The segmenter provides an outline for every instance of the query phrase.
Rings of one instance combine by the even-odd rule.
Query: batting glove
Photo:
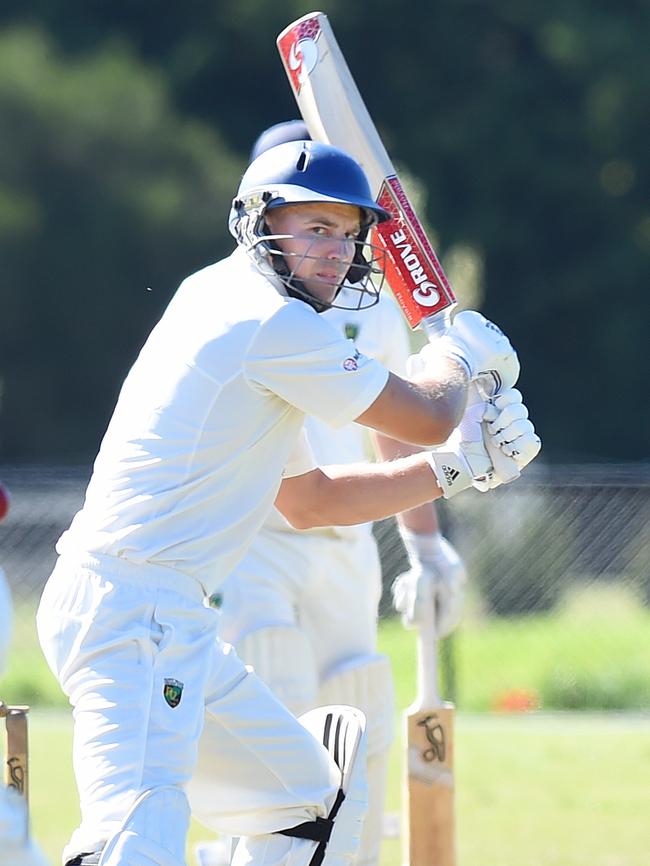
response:
[[[529,419],[528,408],[524,405],[521,393],[516,388],[509,388],[489,400],[484,414],[483,429],[488,449],[497,448],[505,455],[513,460],[519,471],[523,470],[537,455],[541,449],[541,441]]]
[[[428,605],[434,605],[437,638],[445,637],[456,628],[461,618],[466,580],[466,569],[454,548],[440,533],[428,534],[413,533],[403,528],[400,530],[412,568],[396,577],[392,585],[393,606],[401,615],[402,622],[406,628],[413,628],[428,620],[426,613]]]
[[[462,311],[455,316],[452,324],[444,333],[425,346],[417,355],[411,356],[407,369],[410,378],[425,373],[438,363],[441,355],[455,359],[465,367],[471,380],[491,375],[495,378],[495,387],[512,387],[518,379],[520,367],[517,355],[509,340],[497,326],[476,311]]]
[[[427,455],[439,485],[442,490],[444,498],[450,498],[462,490],[474,485],[479,489],[490,480],[493,470],[493,464],[486,448],[484,437],[483,418],[488,406],[487,402],[481,399],[478,390],[470,389],[468,393],[468,402],[459,426],[453,431],[446,443],[429,451]]]
[[[445,498],[449,498],[471,485],[483,493],[511,480],[513,475],[505,477],[495,465],[490,452],[500,451],[502,455],[513,460],[519,472],[535,458],[541,449],[541,442],[528,418],[528,411],[522,401],[522,395],[517,389],[509,388],[488,402],[482,400],[477,389],[470,389],[468,393],[468,404],[460,424],[446,443],[428,453],[429,460]]]

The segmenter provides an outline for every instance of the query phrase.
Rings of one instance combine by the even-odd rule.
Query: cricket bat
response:
[[[5,723],[4,754],[4,786],[14,789],[28,801],[28,729],[27,714],[30,708],[26,706],[8,706],[0,700],[0,719],[4,717]]]
[[[374,229],[374,241],[385,250],[386,257],[386,279],[411,328],[420,327],[432,341],[450,324],[450,313],[456,303],[456,298],[435,252],[399,178],[355,83],[326,16],[318,11],[302,17],[284,29],[277,39],[278,48],[297,103],[312,139],[337,146],[354,157],[364,170],[376,200],[392,217]],[[504,482],[520,476],[516,463],[497,448],[488,447],[493,464]],[[498,386],[498,377],[487,376],[475,384],[485,397],[490,397]]]

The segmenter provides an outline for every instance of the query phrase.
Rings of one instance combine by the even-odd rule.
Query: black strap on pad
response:
[[[344,792],[339,788],[334,804],[327,819],[318,817],[313,821],[305,822],[294,827],[279,831],[278,833],[286,836],[307,839],[319,843],[308,866],[322,866],[327,844],[331,835],[335,818],[345,797]]]

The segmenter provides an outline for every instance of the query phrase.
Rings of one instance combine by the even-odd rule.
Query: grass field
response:
[[[625,594],[605,589],[566,601],[560,613],[512,620],[477,620],[460,632],[455,645],[460,707],[456,728],[456,765],[459,866],[647,866],[650,858],[650,825],[647,814],[650,803],[650,612]],[[79,818],[71,765],[71,716],[34,640],[33,611],[19,608],[10,669],[0,684],[1,697],[13,702],[31,702],[32,810],[34,831],[52,863],[58,863],[62,846]],[[391,657],[399,713],[414,697],[415,639],[394,619],[380,623],[380,649]],[[474,710],[490,710],[499,694],[526,689],[539,695],[544,711],[524,714],[478,713]],[[400,741],[392,750],[387,810],[396,814],[400,807]],[[547,712],[549,697],[561,706],[620,706],[634,712]],[[383,842],[382,866],[397,866],[402,862],[399,840],[388,839]],[[194,823],[188,846],[188,864],[194,866],[193,844],[211,835]]]
[[[647,866],[650,849],[650,823],[648,819],[648,778],[650,774],[650,722],[647,718],[612,714],[605,715],[575,714],[514,716],[459,714],[456,727],[456,763],[459,866]],[[50,710],[32,714],[32,811],[34,832],[52,863],[58,863],[61,849],[79,816],[70,763],[70,722],[66,713]],[[393,749],[388,804],[389,811],[398,811],[400,795],[398,746]],[[397,866],[401,862],[399,840],[388,839],[383,842],[382,866]],[[193,864],[192,844],[211,835],[194,823],[188,847],[188,864]]]

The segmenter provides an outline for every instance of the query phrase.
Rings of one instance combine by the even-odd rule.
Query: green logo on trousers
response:
[[[167,703],[172,709],[177,707],[181,700],[184,684],[176,679],[170,678],[165,678],[164,682],[163,695]]]

